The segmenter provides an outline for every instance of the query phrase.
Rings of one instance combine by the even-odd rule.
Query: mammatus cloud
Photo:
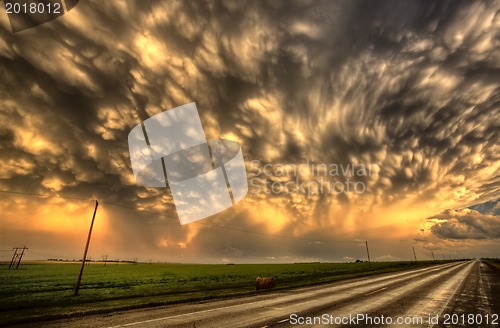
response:
[[[383,230],[395,239],[408,238],[423,219],[441,211],[499,198],[499,87],[500,57],[498,34],[500,3],[492,1],[445,1],[430,3],[420,1],[334,2],[328,1],[269,3],[264,1],[242,2],[213,1],[84,2],[59,19],[13,35],[3,11],[0,20],[0,187],[5,190],[94,198],[133,208],[144,213],[109,207],[108,221],[116,232],[114,243],[120,248],[127,242],[123,236],[132,236],[139,229],[137,243],[157,245],[186,245],[185,251],[208,252],[210,257],[263,256],[269,247],[277,247],[275,257],[327,255],[329,249],[273,239],[256,246],[255,235],[197,225],[183,229],[155,229],[148,225],[170,220],[150,213],[176,217],[170,193],[135,185],[127,147],[127,134],[134,126],[163,110],[196,101],[207,139],[229,139],[241,143],[249,174],[267,164],[331,163],[365,165],[372,174],[356,179],[366,184],[366,192],[308,196],[301,193],[249,194],[238,208],[213,218],[213,222],[245,230],[312,239],[376,238]],[[441,238],[468,236],[492,238],[492,232],[482,233],[479,228],[491,223],[487,216],[454,214],[431,231]],[[293,176],[263,176],[260,184],[294,181]],[[306,174],[299,178],[316,184],[320,177]],[[407,255],[387,252],[383,255],[401,259]],[[342,181],[343,177],[327,177],[328,182]],[[19,217],[12,212],[2,221]],[[149,223],[138,229],[140,220]],[[27,223],[37,219],[22,217]]]

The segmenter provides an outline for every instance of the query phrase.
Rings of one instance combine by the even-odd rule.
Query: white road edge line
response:
[[[456,287],[451,295],[450,299],[446,302],[444,304],[438,313],[438,314],[440,318],[446,308],[458,291],[459,287],[461,287],[465,280],[466,279],[467,279],[474,266],[474,263],[476,262],[471,262],[471,264],[467,272],[464,276],[464,280],[462,282],[458,283]],[[426,327],[429,328],[433,328],[435,324],[430,324]]]
[[[268,300],[261,300],[263,301],[258,301],[249,303],[245,303],[224,307],[222,307],[211,309],[187,313],[171,316],[163,317],[152,319],[140,321],[129,323],[118,325],[106,327],[107,328],[115,328],[132,326],[140,324],[154,322],[161,321],[169,319],[198,314],[212,312],[225,309],[238,307],[256,304],[261,303],[266,301]]]
[[[365,294],[365,296],[373,294],[386,289],[389,287],[383,287],[383,288],[370,292]]]

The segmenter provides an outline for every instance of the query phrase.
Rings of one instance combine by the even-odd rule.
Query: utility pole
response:
[[[17,259],[18,255],[17,250],[20,248],[14,248],[12,249],[14,252],[13,257],[9,265],[9,269],[11,269],[11,268]]]
[[[412,247],[415,260],[416,263],[417,261],[417,259],[414,247]]]
[[[102,256],[104,264],[105,267],[107,262],[108,256],[108,254],[106,254]]]
[[[10,269],[13,267],[17,260],[17,263],[15,269],[18,269],[19,266],[22,258],[24,254],[25,250],[27,250],[26,246],[22,247],[24,248],[16,247],[12,249],[14,252],[13,257],[10,263],[9,268]]]
[[[434,251],[431,251],[433,259],[433,261],[436,261],[435,256],[433,252]]]
[[[368,260],[369,268],[371,268],[371,263],[370,256],[369,252],[368,243],[369,242],[365,241],[366,248]]]
[[[95,210],[94,211],[90,227],[86,244],[83,256],[82,263],[79,275],[76,286],[74,295],[77,296],[79,295],[79,291],[84,268],[87,254],[90,242],[92,230],[97,210],[99,202],[96,200]]]

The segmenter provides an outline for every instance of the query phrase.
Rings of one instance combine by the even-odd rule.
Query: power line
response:
[[[177,220],[177,217],[175,216],[167,216],[167,215],[152,211],[146,210],[137,209],[136,207],[128,206],[125,205],[112,202],[105,201],[101,201],[102,204],[104,204],[119,207],[142,213],[148,213],[158,215],[164,217],[173,219]]]
[[[364,241],[356,240],[323,240],[302,238],[290,236],[272,234],[268,233],[232,227],[228,226],[204,223],[199,221],[192,222],[192,223],[208,227],[233,231],[277,238],[294,240],[321,243],[361,243]],[[107,201],[100,201],[101,204],[114,206],[130,210],[142,214],[149,214],[174,220],[179,219],[175,216],[171,216],[152,211],[138,209],[134,207]],[[57,198],[90,201],[97,201],[94,199],[77,197],[73,197],[57,195],[52,195],[32,193],[1,190],[0,191],[1,192],[22,195],[34,196],[48,198]],[[165,222],[170,223],[174,222]]]
[[[271,234],[263,232],[249,230],[227,226],[206,223],[199,221],[195,221],[191,224],[196,224],[214,228],[222,229],[240,232],[273,237],[287,239],[305,241],[311,242],[328,243],[361,243],[364,241],[356,240],[325,240],[311,239],[301,238],[290,236]],[[101,203],[113,206],[115,206],[127,209],[143,214],[151,214],[160,217],[177,220],[177,217],[173,216],[169,216],[162,213],[152,211],[144,210],[139,210],[139,209],[111,202],[102,201]]]
[[[91,201],[95,201],[94,199],[77,197],[65,196],[58,195],[54,195],[35,193],[21,192],[4,190],[0,190],[0,192],[13,194],[22,195],[32,196],[44,198],[56,198],[67,199],[78,200]]]
[[[312,239],[302,238],[290,236],[272,234],[261,232],[248,230],[237,228],[204,223],[197,221],[192,223],[203,225],[210,227],[218,228],[247,233],[267,236],[286,239],[305,241],[311,242],[324,243],[360,243],[363,241],[351,240],[330,240]]]
[[[364,241],[356,240],[325,240],[313,239],[301,238],[290,236],[271,234],[263,232],[249,230],[238,228],[222,225],[213,224],[205,223],[200,221],[196,221],[191,223],[201,225],[208,227],[240,232],[258,235],[267,236],[278,238],[296,240],[312,242],[327,243],[361,243]],[[143,214],[150,214],[165,218],[177,220],[177,217],[171,216],[156,212],[152,211],[144,210],[140,210],[132,207],[126,206],[119,204],[102,201],[102,203],[127,209]]]
[[[176,221],[174,222],[178,222],[178,218],[176,216],[172,216],[166,215],[162,213],[157,212],[143,209],[138,209],[134,207],[124,205],[111,202],[104,201],[100,201],[101,204],[114,206],[134,211],[140,214],[146,214],[157,215],[155,216],[171,219]],[[170,223],[174,223],[172,222],[167,222]]]

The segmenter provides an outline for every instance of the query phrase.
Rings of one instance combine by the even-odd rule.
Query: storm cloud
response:
[[[330,250],[313,251],[307,242],[285,243],[273,238],[256,246],[255,235],[243,231],[288,236],[307,240],[375,238],[384,226],[398,231],[398,224],[444,211],[499,198],[499,159],[500,3],[496,1],[376,1],[147,1],[82,1],[66,15],[41,26],[13,34],[3,12],[0,21],[0,190],[97,199],[123,207],[109,207],[108,223],[115,228],[114,244],[125,248],[129,237],[160,252],[173,246],[194,258],[206,256],[217,258],[278,256],[321,257]],[[296,189],[277,193],[250,192],[241,204],[201,224],[178,228],[170,191],[136,186],[128,154],[127,135],[133,127],[154,114],[191,102],[197,104],[207,139],[227,139],[240,142],[250,176],[268,164],[292,164],[313,163],[367,166],[370,175],[350,177],[366,186],[364,193],[318,194],[310,197]],[[471,209],[467,214],[452,211],[431,229],[434,235],[446,239],[479,239],[498,238],[498,219]],[[298,178],[314,184],[343,182],[346,177],[305,175]],[[256,183],[259,187],[277,181],[284,183],[297,179],[293,174],[281,177],[265,175]],[[20,219],[12,210],[14,195],[0,204],[7,213],[4,224]],[[216,224],[236,228],[231,231],[212,227]],[[267,254],[268,247],[278,247],[276,254]],[[20,217],[27,222],[38,219]]]
[[[435,223],[431,228],[432,233],[438,237],[446,239],[453,239],[457,240],[470,239],[500,239],[500,212],[499,201],[485,203],[480,205],[479,209],[466,208],[459,210],[448,210],[438,215],[431,218],[430,221]],[[489,205],[493,207],[488,210]]]

